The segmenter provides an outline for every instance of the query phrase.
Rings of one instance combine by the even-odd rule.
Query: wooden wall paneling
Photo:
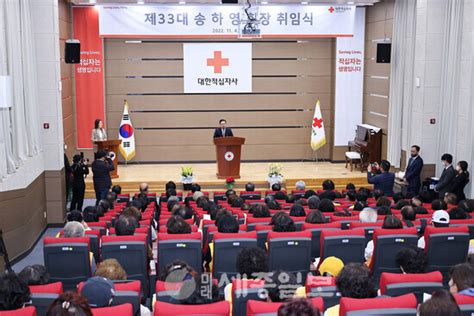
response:
[[[248,138],[242,154],[242,160],[288,160],[311,159],[313,154],[310,148],[310,126],[316,101],[320,98],[325,119],[328,145],[319,152],[319,158],[329,158],[333,130],[332,123],[333,101],[331,95],[333,88],[333,39],[324,39],[312,41],[253,42],[253,94],[183,94],[182,61],[182,42],[148,41],[130,44],[120,39],[105,39],[106,97],[107,124],[109,135],[117,135],[123,107],[123,98],[129,101],[131,117],[136,131],[136,161],[156,162],[191,161],[214,161],[215,150],[212,140],[213,129],[221,117],[227,118],[236,135]]]
[[[191,111],[198,110],[217,110],[219,111],[253,109],[253,110],[264,109],[304,109],[313,111],[317,100],[320,100],[322,110],[328,110],[332,108],[331,93],[307,93],[303,94],[290,94],[286,95],[264,94],[232,95],[164,95],[129,95],[123,94],[106,96],[107,112],[123,112],[123,100],[127,98],[131,111],[146,111],[187,110]]]

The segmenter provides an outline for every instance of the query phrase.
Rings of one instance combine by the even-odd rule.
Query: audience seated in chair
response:
[[[370,270],[362,264],[354,263],[350,263],[345,265],[338,277],[336,279],[336,285],[342,297],[359,298],[371,298],[376,297],[376,291],[373,283],[370,277]],[[326,310],[325,316],[339,316],[340,305],[336,305]]]
[[[400,220],[394,215],[387,215],[384,220],[382,227],[384,229],[399,229],[403,228],[403,226]],[[369,262],[370,262],[374,249],[374,244],[373,240],[372,240],[368,242],[368,243],[365,250],[365,259]]]
[[[419,306],[418,311],[418,316],[462,316],[460,309],[451,293],[444,289],[442,290],[438,290],[433,293],[430,299],[425,302]]]
[[[46,268],[42,265],[36,264],[35,265],[27,266],[17,275],[28,285],[44,285],[49,283],[50,281],[50,275]]]
[[[312,306],[312,305],[308,300],[304,299],[295,299],[290,301],[283,304],[279,307],[277,315],[280,316],[296,316],[294,315],[303,316],[317,316],[321,315],[320,311],[316,308]]]
[[[433,227],[449,227],[450,218],[448,213],[444,210],[438,210],[433,213],[431,222]],[[418,247],[424,249],[426,244],[425,245],[425,240],[424,236],[421,236],[418,242]]]
[[[71,315],[92,316],[92,311],[90,307],[86,298],[81,295],[77,293],[72,291],[68,291],[60,295],[52,304],[49,308],[47,312],[47,316],[58,316]]]
[[[20,277],[14,273],[6,273],[1,275],[0,276],[0,311],[10,310],[14,310],[22,308],[30,301],[30,291],[26,282]]]
[[[449,289],[452,294],[459,294],[474,297],[474,265],[469,263],[463,263],[452,267],[449,273]]]
[[[397,254],[395,259],[396,263],[400,266],[400,270],[405,274],[412,274],[425,273],[427,268],[428,263],[426,254],[423,249],[416,247],[408,247],[400,250]]]

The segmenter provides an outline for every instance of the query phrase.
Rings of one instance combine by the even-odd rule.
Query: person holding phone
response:
[[[97,151],[96,157],[92,165],[94,188],[96,195],[96,206],[101,199],[105,199],[112,185],[111,177],[109,173],[115,169],[111,156],[113,152],[108,153],[103,150]]]
[[[73,158],[73,164],[71,167],[73,177],[72,186],[72,191],[73,193],[70,207],[70,211],[75,210],[83,211],[82,210],[85,192],[85,183],[84,179],[89,174],[88,159],[84,159],[82,151],[80,155],[76,154]]]

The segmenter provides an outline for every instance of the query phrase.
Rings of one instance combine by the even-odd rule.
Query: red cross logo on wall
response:
[[[334,12],[334,8],[332,6],[327,10],[331,13],[333,13]]]
[[[222,52],[220,51],[214,51],[214,57],[212,58],[208,58],[207,61],[207,66],[215,67],[214,68],[214,73],[222,73],[222,67],[225,66],[229,66],[229,59],[227,58],[222,58]]]
[[[322,127],[323,119],[321,118],[322,119],[316,118],[313,119],[313,125],[312,125],[314,128],[318,127],[316,128],[320,128]]]

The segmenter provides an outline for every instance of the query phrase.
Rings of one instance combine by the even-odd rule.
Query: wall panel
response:
[[[331,96],[333,89],[333,53],[334,39],[317,39],[313,41],[261,41],[253,43],[253,93],[217,94],[183,94],[183,42],[145,40],[131,43],[121,39],[105,39],[105,71],[107,126],[110,139],[117,135],[123,109],[123,100],[127,98],[130,108],[130,115],[136,131],[136,161],[149,162],[194,161],[211,161],[215,159],[215,150],[212,140],[212,133],[220,118],[226,118],[236,135],[247,138],[242,155],[242,160],[296,160],[314,158],[310,146],[310,129],[315,103],[320,99],[326,126],[328,145],[317,154],[319,158],[330,158],[329,149],[332,145],[332,122],[333,102]]]

